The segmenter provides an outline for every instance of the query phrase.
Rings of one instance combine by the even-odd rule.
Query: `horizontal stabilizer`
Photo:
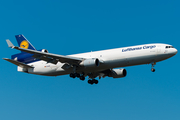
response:
[[[16,65],[23,68],[35,68],[33,67],[18,61],[6,58],[3,58],[3,59]]]

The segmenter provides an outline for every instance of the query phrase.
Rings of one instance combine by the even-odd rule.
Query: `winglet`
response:
[[[8,45],[9,46],[7,47],[14,48],[14,46],[10,40],[8,38],[6,41]]]

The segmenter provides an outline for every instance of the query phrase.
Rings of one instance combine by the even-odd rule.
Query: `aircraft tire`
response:
[[[88,80],[88,83],[92,85],[93,85],[93,81],[92,80]]]
[[[155,69],[153,68],[150,70],[153,72],[155,72]]]
[[[76,77],[74,73],[70,73],[70,77],[73,78],[75,78]]]
[[[84,81],[85,79],[85,77],[84,76],[80,76],[80,80]]]
[[[98,84],[98,80],[94,80],[94,83],[97,84]]]
[[[80,74],[79,73],[75,73],[75,76],[79,78],[80,76]]]

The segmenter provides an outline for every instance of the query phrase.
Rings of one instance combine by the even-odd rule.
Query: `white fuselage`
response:
[[[96,72],[114,68],[130,66],[137,65],[155,63],[169,58],[173,56],[178,52],[175,48],[166,48],[166,46],[171,46],[167,44],[146,44],[144,45],[133,46],[120,48],[91,52],[78,54],[70,55],[68,56],[82,58],[88,59],[86,58],[97,58],[99,59],[101,64],[97,67],[91,68],[81,67],[77,69],[77,72],[83,72],[87,74],[87,73],[92,72]],[[67,64],[58,62],[57,64],[48,63],[44,61],[41,60],[33,63],[27,64],[32,66],[35,68],[30,68],[28,69],[28,73],[42,75],[51,76],[55,76],[69,74],[73,72],[73,68],[71,67]],[[18,71],[24,72],[23,68],[19,67],[18,66]]]

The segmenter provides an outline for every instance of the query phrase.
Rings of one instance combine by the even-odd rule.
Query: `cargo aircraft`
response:
[[[156,43],[152,44],[148,44],[126,47],[113,49],[91,52],[78,54],[68,55],[64,56],[64,55],[53,54],[48,52],[48,50],[44,49],[38,50],[21,34],[15,36],[19,46],[14,46],[10,40],[6,40],[9,47],[20,51],[22,52],[11,56],[11,59],[7,58],[2,58],[5,60],[14,64],[18,66],[17,69],[18,71],[32,74],[48,76],[54,76],[65,75],[69,74],[71,78],[78,78],[83,81],[84,81],[87,76],[89,77],[88,83],[92,85],[93,84],[98,84],[98,80],[94,78],[102,78],[106,77],[119,78],[125,77],[127,73],[125,69],[121,67],[138,65],[147,64],[151,64],[152,67],[151,70],[153,73],[155,71],[154,66],[156,63],[169,58],[177,54],[177,50],[172,45]]]

